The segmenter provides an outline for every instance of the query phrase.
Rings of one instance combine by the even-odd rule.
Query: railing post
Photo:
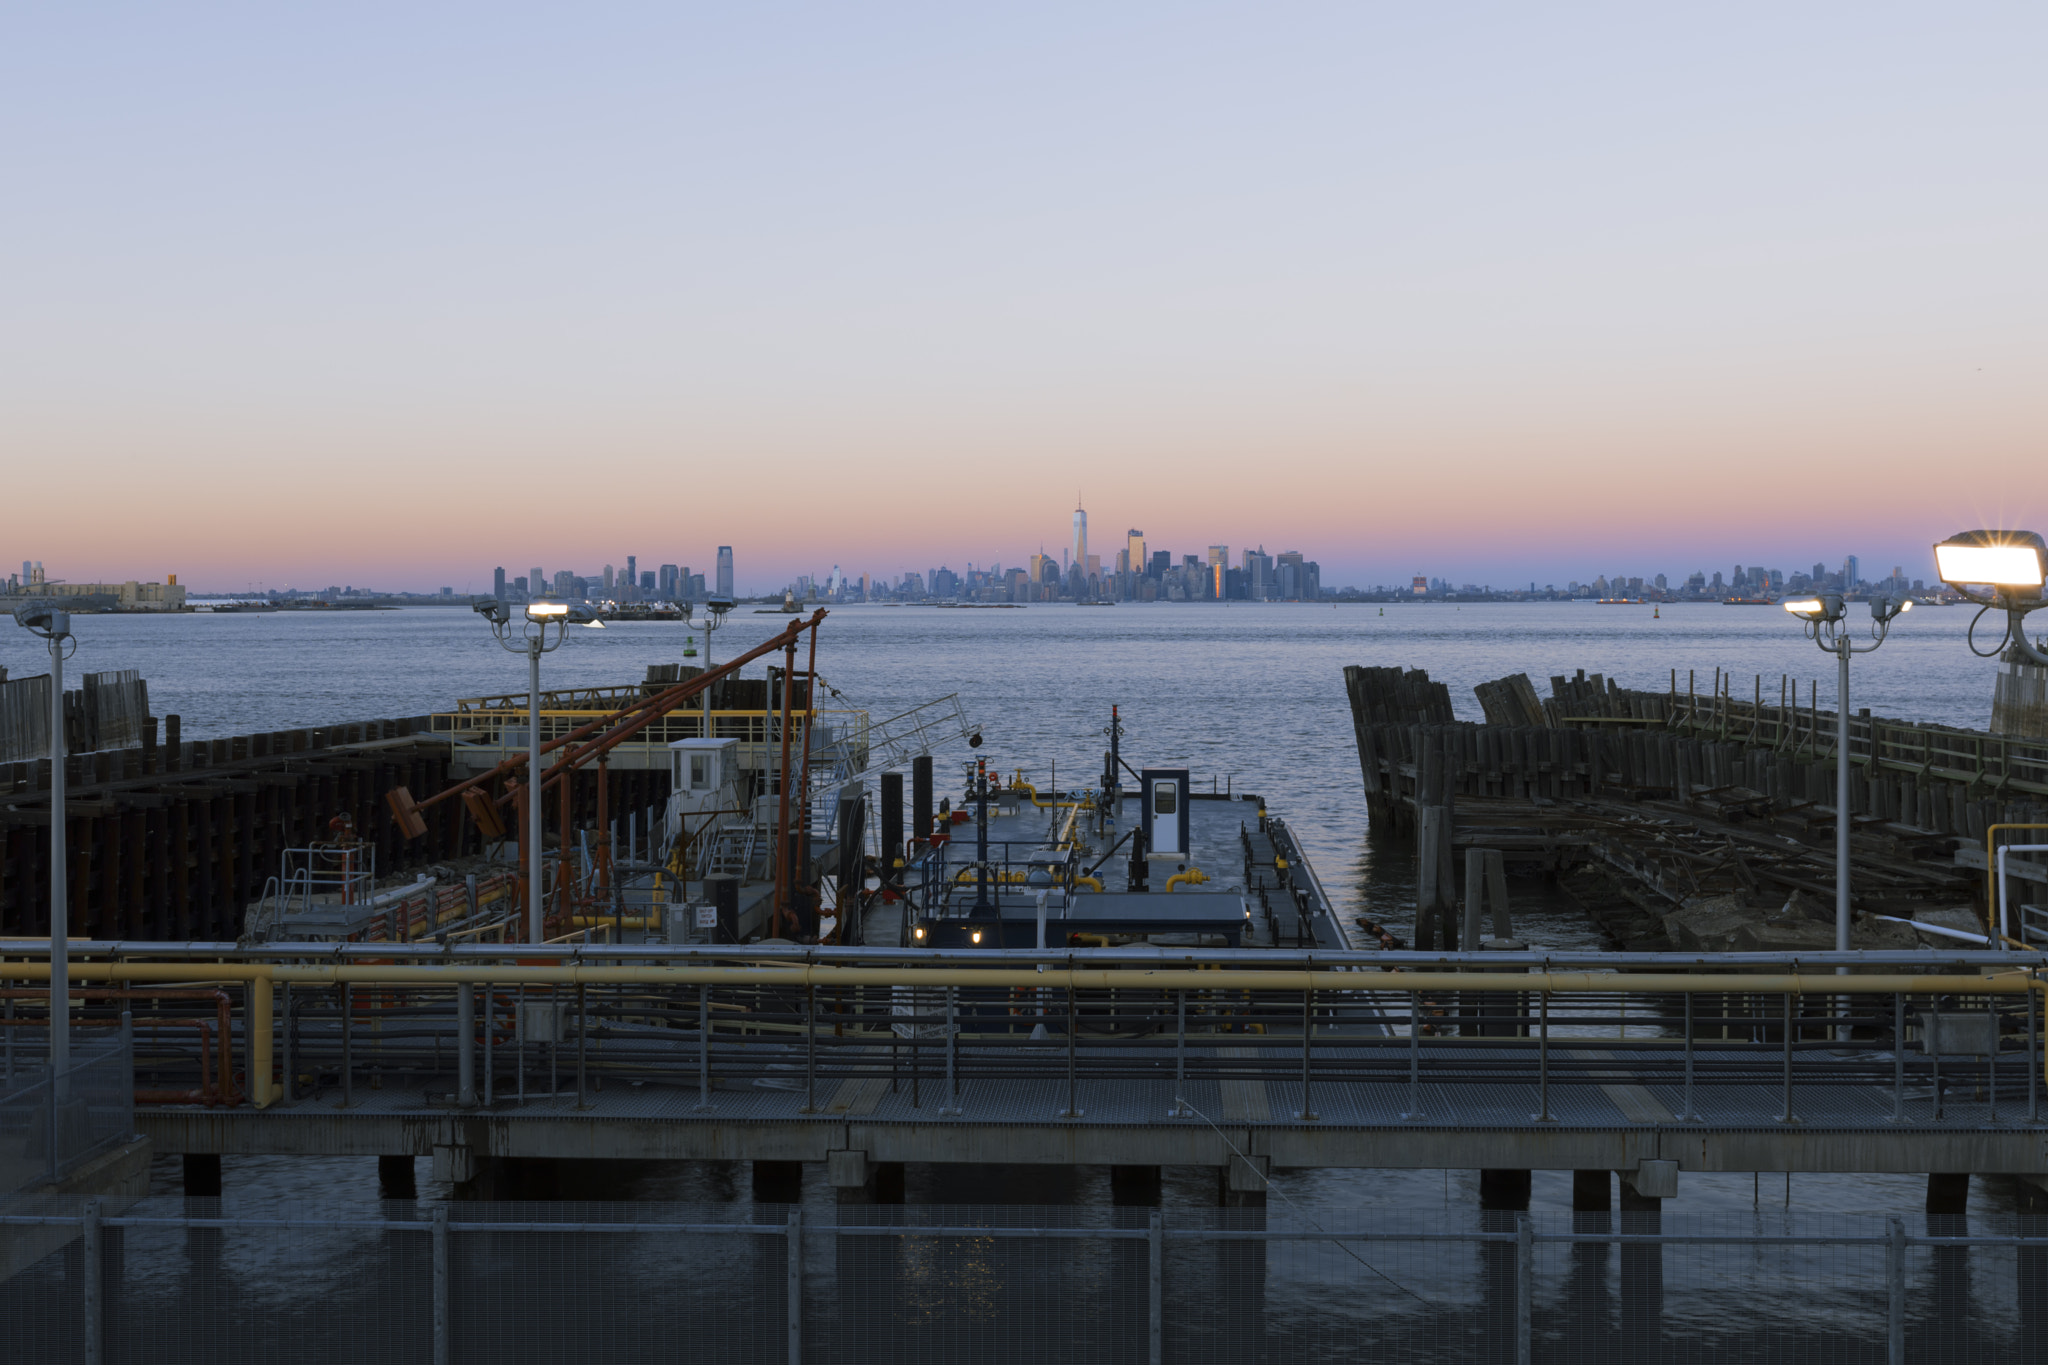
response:
[[[1905,1027],[1905,993],[1894,993],[1894,1108],[1893,1123],[1904,1123],[1904,1057],[1906,1040]]]
[[[1906,1365],[1905,1336],[1906,1311],[1905,1280],[1907,1244],[1903,1220],[1892,1216],[1889,1220],[1886,1252],[1888,1349],[1887,1365]]]
[[[457,1104],[460,1108],[469,1109],[477,1105],[475,1078],[475,984],[463,981],[457,988],[457,1017],[456,1021],[458,1072]],[[287,1088],[290,1084],[289,1069],[289,1025],[287,1021]],[[287,986],[287,1020],[289,1020],[289,986]]]
[[[494,1104],[495,1069],[494,1050],[494,998],[491,985],[485,982],[482,987],[483,1006],[484,1010],[482,1036],[483,1106],[490,1109]]]
[[[340,988],[340,1015],[343,1095],[342,1108],[352,1107],[353,1103],[352,1012],[352,983],[343,982]]]
[[[709,995],[709,983],[701,983],[699,990],[699,1071],[700,1093],[699,1101],[695,1108],[696,1112],[710,1112],[713,1107],[709,1098],[710,1083],[709,1068],[710,1030]]]
[[[1533,1116],[1537,1122],[1548,1123],[1553,1121],[1548,1112],[1548,1008],[1550,991],[1539,991],[1539,1113]]]
[[[1186,990],[1177,990],[1176,997],[1177,1029],[1175,1063],[1175,1083],[1174,1104],[1167,1114],[1171,1118],[1191,1117],[1194,1111],[1185,1098],[1185,1071],[1187,1040],[1186,1009]]]
[[[295,1078],[294,1029],[294,996],[291,982],[287,982],[282,989],[282,1013],[280,1033],[282,1100],[288,1104],[296,1100],[297,1094]]]
[[[1302,1024],[1302,1108],[1295,1114],[1296,1119],[1303,1121],[1316,1121],[1318,1117],[1313,1111],[1310,1101],[1311,1055],[1313,1032],[1313,1002],[1314,992],[1312,988],[1304,990]]]
[[[786,1292],[787,1308],[787,1365],[802,1365],[802,1321],[803,1253],[802,1214],[800,1208],[793,1208],[788,1215],[786,1238],[787,1282]]]
[[[1793,1077],[1793,1041],[1794,1019],[1792,991],[1785,991],[1784,998],[1782,1030],[1783,1034],[1783,1111],[1777,1120],[1782,1123],[1795,1122],[1792,1103]]]
[[[2037,1060],[2038,1038],[2036,1015],[2036,991],[2031,989],[2037,974],[2030,972],[2028,978],[2029,988],[2024,997],[2027,1011],[2028,1041],[2026,1068],[2028,1079],[2028,1119],[2030,1123],[2039,1121],[2039,1072]]]
[[[86,1200],[81,1220],[81,1277],[82,1353],[84,1365],[102,1365],[104,1358],[104,1323],[102,1274],[101,1201],[97,1197]]]
[[[957,1115],[961,1113],[956,1067],[956,1054],[958,1029],[956,1019],[956,988],[949,985],[946,989],[946,1100],[939,1112],[943,1115]]]
[[[1070,957],[1067,991],[1067,1072],[1068,1106],[1059,1117],[1074,1119],[1081,1117],[1082,1112],[1078,1105],[1077,1080],[1077,1015],[1076,994],[1072,979],[1073,964]]]
[[[1401,1115],[1403,1119],[1418,1119],[1423,1117],[1419,1096],[1419,1045],[1421,1024],[1419,992],[1410,991],[1410,1098],[1408,1110]]]
[[[587,1079],[587,1045],[588,1033],[587,986],[579,981],[576,991],[578,1045],[576,1057],[577,1085],[576,1108],[580,1111],[588,1107],[586,1087]]]
[[[1531,1215],[1526,1211],[1517,1212],[1514,1271],[1515,1279],[1515,1365],[1531,1365],[1533,1344],[1532,1329],[1534,1279],[1534,1236]]]
[[[432,1278],[432,1365],[451,1365],[449,1209],[445,1203],[435,1205],[432,1216],[431,1240]]]
[[[1163,1274],[1164,1252],[1163,1213],[1159,1208],[1149,1209],[1148,1240],[1148,1365],[1163,1365]]]
[[[808,1114],[817,1112],[816,1099],[816,1046],[817,1040],[816,987],[814,982],[806,986],[806,1048],[805,1052],[806,1084],[805,1102],[800,1112]]]
[[[1689,991],[1684,994],[1684,1091],[1681,1118],[1690,1122],[1698,1117],[1694,1101],[1694,994]]]

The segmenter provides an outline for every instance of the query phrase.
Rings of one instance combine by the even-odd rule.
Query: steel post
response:
[[[50,1019],[49,1052],[53,1086],[53,1105],[66,1096],[69,1041],[68,958],[68,867],[63,675],[62,671],[64,635],[53,630],[49,641],[51,678],[49,723],[51,728],[49,941],[50,945]]]
[[[1887,1365],[1906,1365],[1907,1358],[1905,1349],[1907,1237],[1903,1222],[1896,1216],[1887,1219],[1886,1269],[1887,1289]]]
[[[527,942],[538,944],[544,940],[542,873],[542,802],[540,798],[540,663],[546,627],[543,623],[539,634],[528,640],[529,680],[527,794],[528,889]]]
[[[709,984],[700,984],[698,992],[699,1057],[698,1062],[700,1095],[695,1112],[710,1112],[713,1107],[709,1099],[710,1085],[710,1035]]]
[[[1516,1365],[1531,1365],[1533,1345],[1532,1320],[1533,1313],[1535,1245],[1533,1223],[1527,1210],[1516,1214],[1516,1233],[1514,1266],[1515,1354]]]
[[[1162,1210],[1155,1208],[1148,1211],[1148,1365],[1163,1365],[1163,1312],[1164,1232]]]
[[[101,1365],[104,1359],[104,1309],[101,1199],[93,1198],[86,1201],[81,1220],[81,1275],[82,1359],[86,1365]]]
[[[803,1365],[802,1342],[803,1239],[801,1208],[793,1208],[788,1215],[786,1238],[787,1279],[786,1284],[787,1319],[787,1365]]]
[[[475,1108],[477,1101],[475,1075],[475,984],[466,982],[457,987],[457,1041],[458,1075],[457,1103],[460,1108]]]
[[[433,1209],[431,1235],[432,1281],[432,1365],[450,1365],[451,1359],[449,1210],[446,1203],[439,1203]]]
[[[961,1111],[956,1069],[956,1053],[958,1030],[956,1019],[956,998],[957,988],[949,986],[946,990],[946,1050],[945,1055],[947,1100],[939,1112],[943,1115],[959,1115]]]
[[[1310,1101],[1311,1063],[1311,1053],[1313,1034],[1313,1015],[1312,1010],[1314,995],[1313,988],[1303,992],[1302,1037],[1302,1107],[1294,1116],[1300,1121],[1315,1121],[1318,1117],[1313,1111]]]

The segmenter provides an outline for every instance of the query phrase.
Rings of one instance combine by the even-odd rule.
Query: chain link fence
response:
[[[237,1215],[216,1200],[158,1198],[115,1204],[17,1195],[0,1215],[0,1308],[9,1358],[50,1362],[477,1362],[714,1359],[724,1362],[1234,1362],[1289,1359],[1388,1362],[1970,1361],[1974,1365],[2035,1359],[2048,1321],[2048,1218],[2025,1219],[2012,1233],[1968,1235],[1957,1220],[1784,1213],[1743,1215],[1398,1213],[1383,1210],[751,1205],[386,1204],[380,1217]]]
[[[73,1038],[70,1062],[54,1084],[46,1060],[49,1046],[47,1028],[8,1028],[0,1045],[0,1193],[58,1179],[101,1152],[129,1140],[134,1133],[131,1046],[125,1029],[115,1038]]]

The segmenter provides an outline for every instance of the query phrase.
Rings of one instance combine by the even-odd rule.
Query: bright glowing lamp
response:
[[[1836,594],[1824,594],[1811,597],[1787,599],[1782,604],[1785,610],[1809,622],[1839,620],[1844,612],[1842,597]]]
[[[539,601],[530,604],[526,609],[526,614],[530,619],[543,620],[566,616],[570,612],[569,604],[552,601]]]
[[[2041,589],[2048,576],[2048,546],[2039,534],[2026,531],[1975,530],[1957,534],[1933,547],[1940,579],[1952,585],[1985,585],[1998,588]]]

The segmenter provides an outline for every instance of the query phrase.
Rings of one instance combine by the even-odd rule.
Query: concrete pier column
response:
[[[2022,1340],[2048,1340],[2048,1191],[2041,1178],[2023,1176],[2018,1179],[2016,1233],[2032,1241],[2022,1244],[2016,1254],[2016,1301]]]
[[[1110,1243],[1112,1302],[1118,1305],[1111,1320],[1111,1356],[1118,1360],[1146,1360],[1149,1347],[1150,1246],[1146,1241],[1120,1240]],[[1114,1227],[1139,1228],[1148,1226],[1153,1211],[1162,1205],[1162,1170],[1154,1165],[1112,1165],[1109,1171]]]
[[[803,1163],[798,1161],[775,1161],[757,1160],[752,1163],[752,1197],[755,1203],[798,1204],[802,1200]]]
[[[1970,1180],[1968,1173],[1929,1173],[1924,1211],[1931,1217],[1942,1216],[1962,1217],[1967,1214]]]
[[[418,1196],[416,1175],[415,1158],[409,1155],[384,1155],[378,1157],[378,1178],[380,1198],[384,1200],[416,1200]]]
[[[1530,1204],[1532,1181],[1531,1171],[1524,1169],[1482,1169],[1480,1173],[1479,1192],[1481,1209],[1495,1211],[1527,1211]]]
[[[1937,1246],[1931,1249],[1932,1282],[1927,1297],[1936,1319],[1934,1329],[1942,1340],[1962,1340],[1971,1323],[1971,1248],[1964,1246]],[[1928,1180],[1925,1226],[1926,1234],[1935,1237],[1959,1237],[1968,1235],[1968,1202],[1971,1178],[1965,1173],[1930,1173]]]
[[[1265,1359],[1265,1317],[1268,1244],[1261,1238],[1215,1242],[1215,1282],[1230,1306],[1220,1317],[1214,1354],[1216,1359],[1249,1362]],[[1230,1165],[1219,1170],[1218,1203],[1222,1213],[1219,1226],[1230,1231],[1265,1231],[1268,1199],[1264,1174],[1235,1157]]]
[[[1603,1240],[1572,1243],[1565,1297],[1563,1358],[1569,1360],[1611,1359],[1618,1354],[1613,1331],[1613,1293],[1610,1277],[1612,1244]],[[1613,1232],[1614,1174],[1604,1170],[1574,1170],[1572,1189],[1572,1231],[1583,1234],[1605,1234]]]
[[[1662,1312],[1664,1292],[1663,1249],[1660,1245],[1623,1245],[1620,1256],[1621,1328],[1620,1359],[1653,1360],[1660,1348]],[[1662,1197],[1640,1193],[1633,1172],[1621,1172],[1619,1231],[1624,1234],[1653,1234],[1661,1232]]]
[[[183,1163],[184,1212],[188,1217],[217,1218],[221,1212],[222,1160],[219,1154],[184,1154]],[[222,1230],[216,1227],[186,1227],[185,1249],[194,1283],[217,1282],[221,1274],[224,1248]]]
[[[878,1205],[905,1203],[905,1170],[902,1162],[873,1162],[864,1151],[828,1152],[826,1171],[828,1181],[841,1205]]]
[[[1159,1166],[1127,1166],[1117,1165],[1110,1168],[1112,1203],[1114,1207],[1152,1208],[1160,1206],[1162,1195],[1162,1174]]]
[[[1485,1360],[1512,1363],[1516,1346],[1516,1285],[1515,1246],[1509,1242],[1487,1241],[1481,1245],[1483,1296]],[[1528,1169],[1481,1169],[1479,1190],[1482,1230],[1492,1233],[1514,1232],[1518,1216],[1529,1209],[1533,1177]]]
[[[1590,1231],[1605,1231],[1610,1228],[1613,1205],[1613,1173],[1606,1170],[1575,1170],[1573,1174],[1572,1201],[1575,1229]]]
[[[184,1195],[188,1197],[219,1198],[222,1192],[222,1173],[221,1158],[218,1154],[188,1153],[182,1157]]]

